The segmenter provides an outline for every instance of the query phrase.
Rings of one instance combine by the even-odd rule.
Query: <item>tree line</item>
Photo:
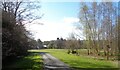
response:
[[[117,2],[91,2],[89,3],[81,3],[79,16],[80,22],[78,23],[82,26],[78,26],[78,30],[82,30],[86,41],[84,41],[84,45],[86,46],[88,51],[88,55],[90,55],[91,54],[100,56],[101,51],[105,52],[104,53],[104,56],[106,56],[108,60],[110,58],[108,57],[118,54],[118,32],[119,28],[118,30],[119,25],[118,27],[119,16],[118,11],[119,13],[118,4]]]

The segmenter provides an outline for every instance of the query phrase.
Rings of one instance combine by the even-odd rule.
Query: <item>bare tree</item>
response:
[[[15,17],[16,21],[16,23],[20,23],[19,24],[23,21],[27,21],[25,20],[29,21],[29,23],[35,20],[35,19],[39,19],[44,15],[42,14],[41,14],[40,9],[41,7],[40,2],[34,1],[36,2],[31,2],[27,1],[29,2],[24,2],[24,0],[16,0],[13,2],[7,2],[6,0],[2,2],[2,8],[5,12],[6,11],[10,13],[13,13]],[[39,15],[38,15],[33,12],[37,12],[37,10],[39,14],[40,13]]]
[[[117,47],[115,45],[115,41],[116,43],[115,39],[117,38],[113,38],[116,36],[116,33],[113,33],[117,31],[114,31],[114,28],[116,25],[117,24],[116,21],[118,14],[116,13],[117,5],[116,7],[115,3],[109,2],[103,2],[99,3],[95,2],[90,2],[92,3],[87,4],[89,3],[81,3],[80,13],[79,18],[80,18],[80,22],[82,25],[83,33],[86,38],[84,44],[86,44],[88,50],[88,54],[93,53],[95,54],[93,55],[100,55],[100,50],[101,52],[103,48],[104,51],[105,57],[106,55],[108,60],[110,56],[110,54],[113,55],[115,51],[115,50]]]

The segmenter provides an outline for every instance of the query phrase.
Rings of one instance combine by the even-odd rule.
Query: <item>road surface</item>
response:
[[[72,70],[74,69],[70,69],[69,66],[58,59],[47,53],[41,52],[40,54],[42,55],[44,67],[44,70]]]

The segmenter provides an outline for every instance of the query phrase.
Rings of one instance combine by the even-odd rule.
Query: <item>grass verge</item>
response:
[[[6,70],[42,70],[42,59],[39,53],[31,52],[28,53],[30,54],[24,57],[21,57],[17,59],[13,60],[15,61],[11,63],[7,63],[9,64],[7,65],[2,69],[4,70],[8,69]]]

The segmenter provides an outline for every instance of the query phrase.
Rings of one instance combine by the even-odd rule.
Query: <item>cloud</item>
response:
[[[56,37],[61,37],[66,38],[71,31],[73,30],[73,26],[72,25],[60,22],[56,23],[57,22],[53,22],[42,20],[37,20],[37,22],[42,23],[45,25],[37,24],[28,24],[26,25],[26,29],[34,33],[34,35],[35,39],[36,39],[40,38],[42,41],[49,40],[55,40],[58,38]]]
[[[74,23],[79,22],[79,19],[74,17],[64,17],[63,20],[64,23]]]
[[[35,20],[33,24],[28,24],[26,25],[26,29],[32,32],[33,34],[34,32],[34,36],[36,40],[39,39],[41,39],[43,41],[52,40],[56,40],[58,36],[59,37],[66,38],[68,37],[70,33],[74,32],[79,35],[81,36],[79,37],[83,37],[81,34],[82,34],[80,29],[80,34],[79,34],[77,30],[76,32],[76,27],[72,24],[75,23],[76,23],[80,20],[78,18],[70,17],[66,17],[61,19],[63,20],[60,22],[55,23],[57,22],[55,21],[51,21],[53,22],[49,21],[40,19],[39,20]],[[43,25],[39,24],[37,23],[43,23]]]

